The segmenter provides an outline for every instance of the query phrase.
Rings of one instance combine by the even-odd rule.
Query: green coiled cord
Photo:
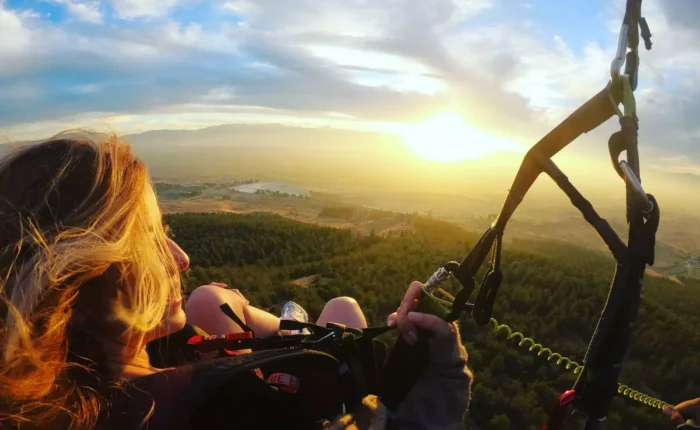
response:
[[[515,332],[507,325],[499,323],[495,318],[491,318],[490,322],[493,327],[494,334],[498,334],[504,332],[507,334],[506,340],[510,340],[515,338],[519,338],[517,346],[524,349],[527,348],[528,352],[535,352],[538,357],[547,354],[547,361],[551,361],[556,359],[555,364],[565,370],[577,375],[581,372],[584,366],[575,361],[537,343],[531,338],[526,336],[520,332]],[[661,400],[631,388],[625,385],[618,383],[618,388],[617,393],[621,396],[638,402],[656,409],[662,410],[671,405]],[[529,342],[530,346],[526,346]]]

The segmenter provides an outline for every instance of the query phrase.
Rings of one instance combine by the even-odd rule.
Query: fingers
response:
[[[210,282],[210,286],[211,285],[223,288],[227,288],[228,286],[227,284],[218,282]]]
[[[688,417],[697,421],[700,414],[700,398],[696,399],[690,400],[681,403],[673,407],[670,406],[664,409],[664,414],[673,424],[678,425],[684,424]]]
[[[396,327],[401,337],[407,342],[412,345],[418,340],[417,328],[423,329],[437,336],[441,336],[449,334],[452,330],[452,326],[441,318],[433,315],[416,312],[414,312],[422,296],[422,290],[423,284],[415,280],[408,288],[398,310],[387,317],[387,325],[391,327]]]
[[[413,323],[408,319],[408,315],[417,305],[422,293],[422,283],[415,281],[409,285],[409,287],[397,311],[396,322],[397,328],[400,335],[404,340],[410,344],[414,344],[417,340],[417,332]]]
[[[432,333],[437,336],[442,336],[450,334],[452,328],[450,324],[444,320],[434,315],[415,312],[408,312],[408,319],[416,326]]]
[[[417,281],[413,281],[409,286],[400,307],[400,310],[402,307],[406,315],[410,309],[411,311],[417,305],[417,301],[421,298],[423,284]]]
[[[686,422],[683,418],[673,407],[669,406],[669,407],[665,408],[663,412],[666,417],[675,425],[680,425]]]
[[[249,305],[250,303],[240,291],[241,290],[235,289],[233,289],[228,291],[231,291],[237,295],[243,300],[246,305]]]
[[[396,327],[397,314],[398,313],[394,312],[387,317],[387,326],[392,327]]]
[[[679,404],[675,407],[675,410],[684,415],[689,416],[695,416],[700,415],[700,398],[690,400],[686,401]]]

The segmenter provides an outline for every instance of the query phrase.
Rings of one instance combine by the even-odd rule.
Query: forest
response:
[[[361,221],[370,220],[391,219],[411,217],[413,215],[400,215],[395,212],[377,209],[368,209],[349,206],[328,206],[321,209],[319,213],[319,218],[331,218],[342,219],[350,221]]]
[[[190,198],[200,196],[204,188],[203,186],[187,186],[179,184],[174,184],[162,182],[157,182],[155,185],[155,189],[160,199],[171,199]]]
[[[190,255],[192,267],[184,276],[187,290],[216,280],[240,289],[252,304],[278,314],[283,301],[292,299],[304,306],[312,317],[317,316],[327,300],[339,296],[353,296],[364,309],[370,325],[382,325],[388,314],[395,310],[409,283],[414,280],[424,280],[445,261],[461,259],[480,236],[448,223],[417,217],[412,218],[412,231],[393,235],[358,235],[350,231],[294,221],[275,215],[258,213],[245,215],[188,213],[167,215],[165,219],[175,239]],[[612,257],[562,242],[508,239],[506,234],[503,258],[504,281],[495,305],[494,317],[557,352],[581,363],[607,294],[615,266]],[[491,328],[479,328],[467,315],[459,323],[469,356],[469,365],[475,376],[470,407],[464,423],[464,429],[538,429],[545,421],[559,393],[573,385],[574,377],[553,364],[522,349],[493,332]],[[696,312],[700,305],[700,280],[681,279],[683,285],[661,278],[646,277],[641,308],[634,340],[620,382],[673,404],[698,396],[697,383],[700,379],[700,317]],[[659,411],[644,407],[620,397],[615,398],[606,429],[668,429]],[[315,280],[307,287],[293,285],[291,280],[313,275]],[[582,417],[574,416],[566,428],[582,428]]]

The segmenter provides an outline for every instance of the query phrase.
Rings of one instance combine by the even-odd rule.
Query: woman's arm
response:
[[[456,324],[450,324],[450,330],[432,339],[430,343],[430,363],[425,372],[401,404],[398,409],[394,418],[399,429],[461,429],[463,425],[463,419],[468,407],[470,399],[470,393],[473,376],[467,365],[468,354],[466,350],[462,344]]]

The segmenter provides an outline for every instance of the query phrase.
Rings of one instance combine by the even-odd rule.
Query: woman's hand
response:
[[[677,425],[686,424],[687,418],[691,419],[700,424],[700,397],[695,399],[686,401],[681,403],[674,407],[668,407],[664,410],[664,414],[670,419],[673,424]]]
[[[429,339],[429,355],[427,368],[418,378],[395,412],[395,418],[399,428],[424,428],[455,429],[462,428],[464,415],[469,405],[472,374],[467,366],[468,354],[461,341],[459,330],[455,323],[449,323],[437,316],[414,311],[421,296],[423,284],[419,282],[413,282],[409,287],[397,312],[389,316],[387,322],[389,326],[396,327],[401,337],[410,344],[415,344],[418,338],[418,328],[433,334]]]
[[[396,326],[403,339],[410,344],[414,344],[417,340],[417,328],[422,328],[432,333],[437,337],[445,336],[451,333],[454,329],[453,325],[436,316],[412,311],[417,307],[422,290],[423,283],[414,280],[409,287],[397,311],[389,316],[386,323],[391,327]]]

